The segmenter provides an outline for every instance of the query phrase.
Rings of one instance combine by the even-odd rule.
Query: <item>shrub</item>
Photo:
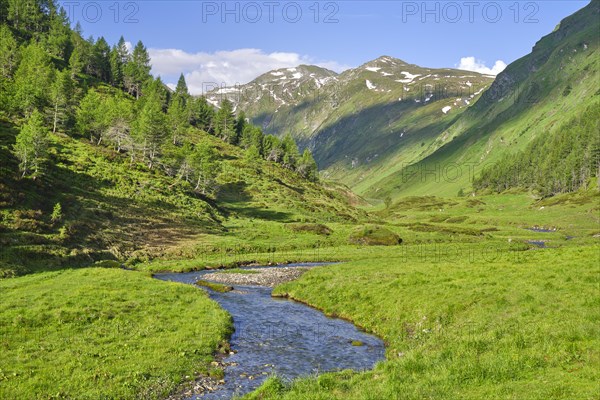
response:
[[[316,223],[296,223],[292,224],[288,224],[288,228],[295,232],[305,232],[312,233],[320,235],[328,236],[332,233],[331,229],[325,225]]]
[[[384,227],[376,225],[365,225],[356,228],[351,234],[348,241],[352,244],[367,245],[381,245],[390,246],[402,244],[402,239],[395,233]]]
[[[203,280],[198,280],[197,282],[196,280],[196,285],[208,288],[214,291],[223,293],[224,292],[228,292],[233,290],[233,287],[217,283],[207,281]]]

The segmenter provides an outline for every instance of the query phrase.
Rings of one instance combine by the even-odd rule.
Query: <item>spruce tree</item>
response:
[[[151,71],[150,58],[148,52],[142,41],[139,41],[134,48],[132,55],[130,59],[124,68],[124,80],[126,88],[130,94],[135,95],[136,99],[139,99],[141,92],[143,86],[150,77],[150,69]]]
[[[229,100],[225,99],[220,103],[220,109],[216,112],[214,120],[214,126],[215,134],[223,140],[229,143],[233,143],[236,138],[236,120],[235,115],[233,111],[233,104]]]
[[[59,11],[52,5],[49,17],[50,25],[46,40],[48,52],[52,55],[61,60],[68,62],[73,49],[73,45],[71,41],[71,33],[69,20],[66,11],[61,7]]]
[[[189,97],[189,93],[187,85],[185,78],[183,74],[181,74],[177,83],[175,91],[175,98],[180,98],[183,102],[183,106],[185,106],[187,101]]]
[[[190,98],[187,104],[188,113],[191,125],[208,133],[214,133],[214,123],[215,111],[213,107],[209,104],[204,96],[201,96],[197,98]]]
[[[111,50],[109,58],[110,58],[111,84],[116,87],[122,88],[124,84],[124,68],[126,64],[129,60],[129,53],[126,44],[125,39],[121,36],[118,43]]]
[[[112,76],[111,72],[110,53],[110,48],[108,44],[104,38],[100,37],[93,46],[92,53],[91,73],[97,77],[101,80],[105,82],[110,82]]]

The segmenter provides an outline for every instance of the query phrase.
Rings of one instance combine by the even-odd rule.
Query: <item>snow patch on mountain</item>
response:
[[[410,79],[413,80],[417,77],[422,76],[419,74],[414,74],[414,75],[408,72],[404,71],[402,71],[401,74],[405,76],[406,79]]]
[[[219,94],[235,93],[240,91],[240,89],[233,87],[223,87],[219,89],[218,89],[216,93]]]
[[[206,98],[207,102],[218,108],[219,108],[220,103],[218,101],[211,98]]]
[[[382,68],[378,67],[366,67],[365,69],[369,71],[376,72]]]
[[[366,80],[366,85],[369,90],[373,90],[377,88],[376,87],[370,80]]]
[[[450,111],[452,107],[450,106],[444,106],[446,107],[442,108],[442,112],[445,114],[446,114]]]

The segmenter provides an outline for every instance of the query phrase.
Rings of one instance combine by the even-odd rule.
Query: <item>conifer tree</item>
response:
[[[308,149],[305,149],[298,163],[297,168],[297,172],[305,178],[312,181],[316,181],[318,178],[318,170],[317,165],[311,153]]]
[[[175,91],[174,96],[175,98],[179,98],[182,102],[182,104],[185,108],[189,95],[190,97],[187,85],[185,78],[183,74],[181,74],[178,80]]]
[[[110,48],[104,37],[100,37],[93,46],[92,50],[92,54],[91,73],[100,79],[105,82],[110,82],[112,76],[111,72],[110,53]]]
[[[124,82],[127,89],[130,94],[135,95],[136,99],[140,97],[143,85],[147,82],[150,77],[150,72],[151,68],[150,63],[150,58],[147,50],[142,41],[139,41],[134,48],[131,58],[124,68]]]
[[[0,79],[11,79],[18,64],[18,46],[15,38],[10,29],[7,25],[0,24]]]
[[[53,5],[50,9],[49,18],[49,31],[46,40],[48,53],[66,62],[68,62],[73,49],[73,45],[71,41],[71,31],[69,25],[70,25],[67,13],[62,7],[58,10]]]
[[[194,147],[195,148],[190,158],[190,163],[196,177],[194,190],[198,191],[204,195],[208,195],[214,187],[216,177],[220,171],[220,164],[217,163],[217,154],[214,148],[209,143],[201,142]]]
[[[13,105],[15,109],[27,115],[35,109],[43,109],[48,103],[49,99],[48,90],[53,74],[53,68],[50,62],[50,58],[43,48],[34,41],[23,50],[22,59],[15,74],[14,83],[14,100]]]
[[[235,115],[233,111],[233,104],[229,100],[225,99],[220,103],[220,109],[216,112],[214,120],[214,126],[215,134],[223,140],[229,143],[233,143],[236,138],[236,120]]]
[[[72,104],[74,92],[74,86],[70,71],[66,68],[65,70],[55,73],[50,90],[50,95],[52,104],[53,122],[53,127],[52,132],[55,133],[59,124],[65,127],[65,125],[70,119],[72,115]]]
[[[124,68],[129,60],[129,53],[126,44],[125,39],[121,36],[118,43],[111,50],[109,58],[110,58],[111,84],[116,87],[122,88],[124,84]]]
[[[213,107],[209,104],[204,96],[201,96],[195,99],[191,97],[187,103],[188,113],[191,125],[208,133],[213,133],[214,129],[214,123],[215,111]]]
[[[160,98],[156,94],[146,98],[137,121],[136,132],[137,139],[142,148],[143,156],[147,163],[149,168],[152,169],[160,155],[162,147],[166,134],[166,130],[167,123],[165,114],[163,112]]]
[[[19,162],[19,168],[23,177],[29,175],[34,179],[42,175],[43,171],[43,164],[46,160],[48,143],[47,139],[48,131],[45,126],[42,114],[38,110],[34,110],[28,118],[16,138],[16,141],[13,147],[13,151]]]

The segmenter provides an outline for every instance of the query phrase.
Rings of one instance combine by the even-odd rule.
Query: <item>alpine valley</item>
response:
[[[600,25],[600,0],[594,0],[562,21],[527,53],[495,76],[451,68],[429,68],[387,55],[339,73],[312,64],[269,70],[248,83],[219,86],[200,96],[190,94],[184,73],[175,87],[152,73],[152,53],[141,40],[131,45],[124,37],[110,45],[104,36],[86,38],[55,0],[0,0],[0,399],[187,399],[203,395],[255,399],[564,399],[597,399],[600,379]],[[338,323],[342,331],[316,330],[297,315]],[[321,366],[356,358],[361,362],[323,370]],[[243,346],[266,332],[252,354]],[[296,321],[292,329],[281,321]],[[286,346],[273,345],[283,337]]]

